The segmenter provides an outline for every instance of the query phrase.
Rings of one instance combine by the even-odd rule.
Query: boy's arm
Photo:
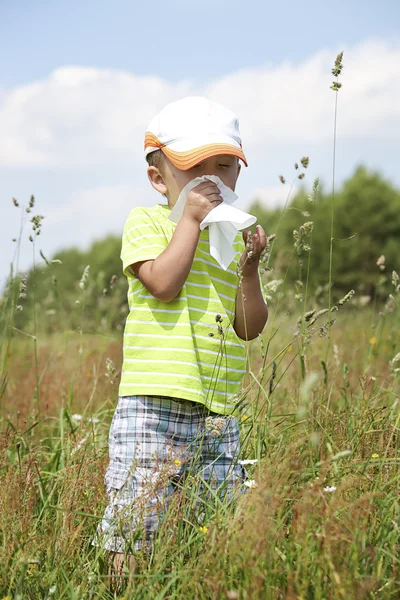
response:
[[[238,336],[244,340],[251,340],[257,337],[262,331],[268,319],[268,308],[264,301],[261,290],[258,269],[260,256],[265,247],[266,243],[265,233],[262,227],[258,225],[256,233],[253,236],[253,248],[250,254],[246,249],[241,258],[240,262],[242,274],[242,281],[237,292],[235,314],[234,328]],[[247,244],[248,237],[251,232],[243,232],[244,243]]]
[[[200,234],[200,223],[213,208],[222,202],[222,198],[216,185],[211,180],[198,185],[188,194],[183,215],[176,227],[170,242],[165,250],[154,260],[148,260],[131,265],[135,274],[150,293],[160,301],[169,302],[177,296],[182,288],[190,271]]]

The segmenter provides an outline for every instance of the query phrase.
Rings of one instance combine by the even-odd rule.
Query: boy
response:
[[[237,118],[230,110],[205,98],[190,97],[168,105],[150,124],[145,136],[145,154],[148,164],[148,177],[153,188],[167,199],[168,205],[132,209],[125,224],[121,254],[124,272],[129,282],[129,311],[124,334],[124,356],[118,403],[110,431],[110,463],[105,478],[110,500],[101,528],[105,536],[104,547],[115,553],[114,567],[120,573],[124,555],[131,554],[143,544],[134,531],[144,527],[146,541],[150,542],[173,489],[173,479],[184,475],[188,468],[199,474],[209,490],[232,493],[243,481],[243,470],[238,462],[239,440],[237,419],[232,415],[246,369],[244,340],[254,339],[263,329],[269,315],[261,292],[258,271],[260,255],[265,247],[265,234],[260,225],[250,241],[248,232],[243,234],[244,241],[252,244],[252,250],[246,253],[241,234],[235,240],[236,259],[226,271],[210,256],[208,230],[200,231],[200,224],[209,212],[223,201],[218,186],[210,180],[203,181],[189,192],[182,217],[176,226],[167,218],[185,185],[198,176],[215,175],[234,191],[241,167],[239,160],[248,166],[242,148]]]

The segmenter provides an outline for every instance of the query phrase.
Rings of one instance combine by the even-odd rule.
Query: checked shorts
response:
[[[202,508],[213,499],[232,498],[241,493],[246,472],[239,462],[239,429],[236,417],[223,417],[211,412],[199,403],[165,397],[139,396],[120,396],[111,425],[109,436],[110,463],[105,476],[109,502],[99,527],[95,544],[114,552],[132,552],[150,544],[162,517],[167,512],[170,500],[175,491],[183,486],[188,474],[196,483],[196,507],[201,519]]]

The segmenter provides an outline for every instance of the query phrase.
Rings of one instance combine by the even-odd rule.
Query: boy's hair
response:
[[[146,160],[148,164],[149,168],[151,166],[155,167],[160,170],[162,170],[164,159],[161,149],[152,152],[146,156]]]

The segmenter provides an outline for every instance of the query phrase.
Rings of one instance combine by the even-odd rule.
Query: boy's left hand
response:
[[[258,273],[259,262],[261,254],[266,246],[266,236],[263,229],[260,225],[256,225],[256,231],[252,236],[250,231],[244,231],[242,235],[246,248],[240,259],[240,263],[242,270],[243,277],[248,277]]]

